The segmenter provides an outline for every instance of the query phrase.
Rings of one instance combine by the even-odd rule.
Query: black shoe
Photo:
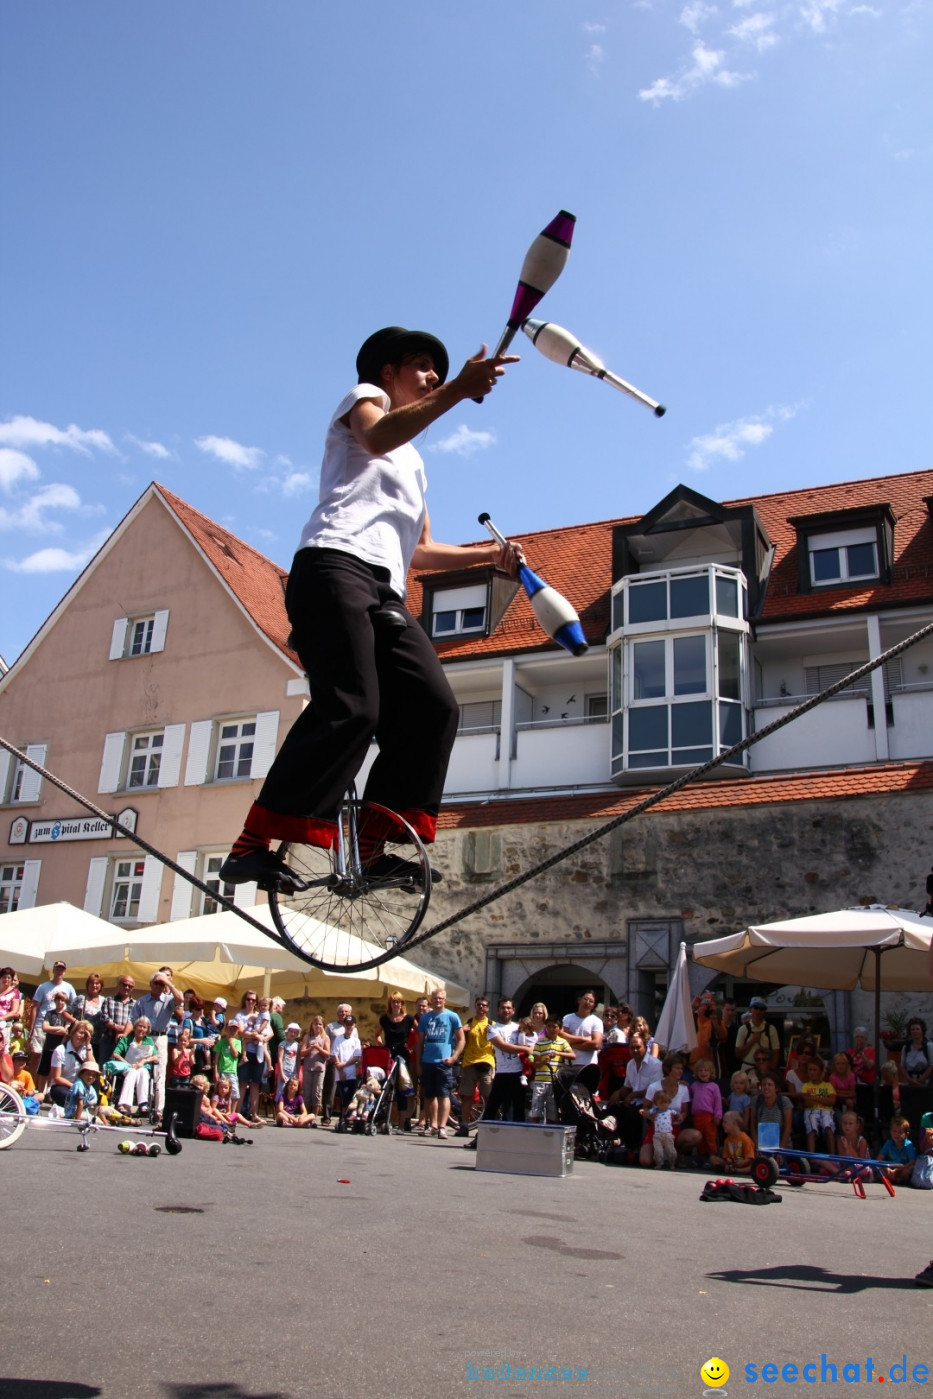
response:
[[[465,1143],[463,1149],[470,1150],[478,1150],[478,1141],[476,1138],[472,1138],[469,1142]]]
[[[470,1137],[470,1132],[469,1127],[462,1125],[456,1129],[456,1131],[454,1135],[458,1137]]]
[[[927,1287],[933,1287],[933,1259],[930,1264],[919,1273],[915,1277],[914,1281],[919,1285]]]
[[[266,891],[274,888],[278,892],[288,894],[298,892],[306,887],[303,881],[281,858],[278,854],[269,849],[259,848],[239,856],[229,855],[222,865],[219,874],[222,881],[236,885],[255,882],[259,889]]]
[[[384,853],[373,858],[363,866],[363,873],[368,883],[376,887],[403,886],[407,880],[419,886],[422,882],[422,868],[419,862],[407,860]],[[431,867],[430,871],[432,884],[442,882],[442,875]]]

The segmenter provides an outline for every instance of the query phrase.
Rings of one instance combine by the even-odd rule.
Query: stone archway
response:
[[[507,995],[513,1000],[518,1011],[526,1011],[534,1000],[543,1000],[551,1011],[562,1014],[575,1009],[576,993],[587,987],[592,987],[600,1000],[624,999],[627,965],[626,948],[620,943],[596,943],[588,945],[559,943],[555,944],[512,944],[486,947],[486,989],[492,996]]]

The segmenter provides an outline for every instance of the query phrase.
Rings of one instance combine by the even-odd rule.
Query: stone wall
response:
[[[740,807],[645,813],[454,928],[422,944],[411,955],[438,974],[450,976],[473,990],[484,984],[487,945],[571,942],[585,955],[587,943],[614,941],[627,945],[629,920],[680,920],[687,942],[730,934],[748,925],[875,901],[922,910],[926,875],[933,860],[933,792]],[[569,821],[441,831],[435,850],[445,881],[433,891],[428,926],[584,835],[588,823]],[[859,1018],[870,1018],[871,1006],[858,1001]],[[915,1002],[930,1011],[933,998],[926,996]]]

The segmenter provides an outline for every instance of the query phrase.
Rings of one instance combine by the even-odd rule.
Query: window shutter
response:
[[[102,916],[104,889],[107,875],[108,861],[107,857],[93,857],[89,863],[89,869],[84,902],[84,910],[98,917]]]
[[[129,619],[125,617],[114,621],[109,656],[110,660],[122,659],[124,655],[126,642],[126,631]]]
[[[114,792],[119,789],[126,737],[125,732],[115,732],[106,734],[99,778],[98,793]]]
[[[249,909],[256,904],[258,888],[257,882],[247,883],[234,886],[233,902],[237,908]]]
[[[138,923],[153,923],[158,921],[163,867],[161,862],[154,856],[146,855],[137,919]]]
[[[169,614],[168,610],[155,611],[153,631],[150,648],[150,653],[164,651]]]
[[[256,715],[256,728],[250,774],[251,778],[265,778],[275,756],[279,715],[279,711],[266,711]]]
[[[199,785],[207,782],[209,752],[213,727],[213,722],[209,720],[192,722],[189,740],[184,785]]]
[[[24,870],[18,904],[18,909],[32,908],[36,906],[37,892],[42,860],[26,860],[24,864]]]
[[[9,783],[11,765],[13,760],[11,754],[6,750],[0,749],[0,804],[7,802],[10,796]]]
[[[173,787],[178,785],[180,775],[181,761],[186,724],[166,725],[163,737],[162,753],[158,781],[159,788]]]
[[[33,803],[39,800],[42,778],[32,768],[26,767],[23,774],[20,801],[24,803]],[[47,751],[47,744],[33,744],[26,747],[25,752],[26,756],[35,762],[44,765]]]
[[[193,886],[177,872],[174,878],[174,884],[170,916],[173,921],[190,917],[191,913],[192,894]],[[176,857],[176,863],[187,871],[193,874],[196,869],[197,851],[180,851]]]

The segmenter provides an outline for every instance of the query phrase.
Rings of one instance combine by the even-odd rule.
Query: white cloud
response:
[[[594,76],[598,76],[600,71],[601,66],[604,62],[606,56],[605,51],[601,45],[594,43],[590,47],[585,56],[590,71]]]
[[[712,463],[719,459],[734,461],[741,459],[748,448],[760,446],[772,434],[775,422],[785,422],[795,417],[798,410],[796,405],[779,405],[770,407],[762,414],[738,419],[730,423],[718,425],[712,432],[692,439],[687,446],[687,465],[697,471],[707,470]]]
[[[309,473],[294,471],[287,476],[282,482],[282,494],[287,497],[292,497],[300,495],[312,488],[314,484],[314,479]]]
[[[705,22],[718,14],[717,6],[704,3],[704,0],[692,0],[683,9],[680,16],[680,23],[694,34],[698,32],[700,26]]]
[[[27,454],[11,448],[0,448],[0,487],[7,491],[19,481],[38,479],[40,474],[38,466]]]
[[[606,32],[606,25],[600,23],[585,21],[582,26],[585,33],[590,34],[597,34]]]
[[[235,468],[252,470],[259,466],[265,454],[261,448],[244,446],[229,438],[209,435],[195,439],[196,446],[202,451]]]
[[[97,551],[108,536],[109,531],[105,531],[84,548],[72,551],[59,547],[49,547],[38,551],[21,560],[7,558],[3,560],[3,566],[10,571],[27,574],[41,574],[55,572],[74,572],[80,570]]]
[[[60,522],[46,518],[46,511],[58,509],[74,510],[80,508],[81,502],[79,495],[71,486],[60,483],[53,483],[42,488],[33,496],[15,510],[8,510],[0,507],[0,529],[15,529],[33,533],[59,533],[63,527]]]
[[[727,33],[742,43],[752,44],[760,53],[773,46],[779,41],[773,30],[775,15],[759,12],[743,19],[729,29]]]
[[[445,453],[453,453],[467,458],[478,451],[485,450],[496,442],[495,432],[482,430],[472,430],[465,424],[461,424],[449,435],[431,446],[430,450]]]
[[[738,73],[724,67],[725,55],[723,51],[708,48],[701,40],[694,45],[689,66],[685,65],[677,77],[657,79],[650,87],[639,92],[640,100],[652,102],[656,106],[668,99],[678,102],[683,100],[702,87],[711,84],[729,88],[749,79],[753,75]]]
[[[160,442],[143,440],[132,434],[127,434],[127,440],[131,441],[146,454],[158,460],[172,459],[173,453]]]
[[[828,19],[835,18],[842,6],[844,0],[811,0],[811,3],[800,6],[799,13],[804,21],[814,33],[822,34],[826,31]]]
[[[16,448],[63,447],[88,455],[92,448],[113,453],[116,449],[107,433],[97,429],[83,430],[73,424],[63,430],[28,416],[17,416],[0,424],[0,444]]]

